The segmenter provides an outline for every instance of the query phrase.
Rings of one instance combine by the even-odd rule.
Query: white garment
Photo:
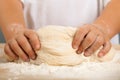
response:
[[[82,26],[84,24],[91,23],[98,17],[100,13],[103,9],[105,6],[110,0],[24,0],[25,8],[24,6],[25,17],[27,25],[28,27],[33,29],[37,29],[42,26],[50,25],[54,25],[71,26],[76,26],[74,27]],[[116,38],[112,40],[114,44],[115,43],[118,43],[118,35]]]

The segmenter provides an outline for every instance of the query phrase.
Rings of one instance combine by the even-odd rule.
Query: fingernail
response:
[[[83,52],[79,50],[79,51],[76,52],[79,54],[81,54]]]

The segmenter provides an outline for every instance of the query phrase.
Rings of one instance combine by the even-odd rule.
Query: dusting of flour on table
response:
[[[7,69],[8,69],[10,74],[14,75],[14,77],[10,78],[9,76],[9,79],[14,80],[22,80],[18,78],[20,77],[18,76],[22,75],[35,77],[39,77],[39,79],[33,79],[35,80],[39,80],[42,78],[38,76],[45,76],[46,78],[42,80],[57,79],[55,80],[65,79],[70,80],[68,79],[77,80],[75,79],[80,80],[120,80],[120,52],[118,51],[117,51],[115,56],[114,56],[113,60],[112,60],[108,62],[101,62],[103,63],[95,62],[83,62],[82,64],[75,66],[53,66],[43,63],[39,65],[36,65],[28,63],[22,62],[24,63],[16,63],[12,62],[6,63],[0,63],[0,68]]]
[[[34,77],[37,76],[47,76],[45,77],[50,76],[51,78],[62,79],[75,79],[94,80],[98,79],[96,80],[102,80],[100,79],[107,80],[105,79],[110,80],[119,80],[120,78],[120,64],[118,63],[112,63],[108,62],[102,63],[88,62],[86,62],[79,65],[73,67],[63,66],[52,66],[42,63],[44,64],[39,65],[35,65],[27,63],[19,63],[21,64],[13,63],[5,63],[0,64],[0,68],[1,67],[8,69],[10,73],[16,76],[25,75],[29,75]]]

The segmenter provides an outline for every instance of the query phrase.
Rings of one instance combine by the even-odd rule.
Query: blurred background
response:
[[[5,41],[5,40],[1,31],[0,29],[0,43],[4,43]]]

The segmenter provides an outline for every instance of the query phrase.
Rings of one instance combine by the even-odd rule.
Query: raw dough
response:
[[[90,61],[91,63],[91,61],[95,62],[102,61],[107,61],[111,60],[114,56],[115,52],[116,51],[112,48],[108,54],[102,58],[98,58],[97,55],[97,53],[99,50],[93,55],[89,57],[84,57],[83,54],[77,54],[75,49],[73,49],[71,43],[72,45],[72,41],[75,33],[77,29],[77,28],[70,27],[58,26],[48,26],[41,28],[38,30],[37,29],[37,33],[39,36],[41,44],[41,50],[39,51],[37,51],[37,55],[38,55],[37,59],[34,61],[32,62],[36,64],[45,63],[52,65],[76,65],[81,63],[85,61]]]
[[[38,30],[37,29],[37,33],[39,36],[41,44],[41,48],[38,52],[37,50],[37,59],[35,61],[31,60],[30,62],[36,64],[46,63],[52,65],[71,65],[71,66],[79,64],[86,61],[93,62],[103,62],[112,60],[113,56],[114,58],[115,51],[112,47],[111,49],[107,55],[101,58],[99,58],[97,57],[97,53],[99,50],[91,56],[89,57],[84,57],[82,52],[82,54],[77,54],[75,49],[73,49],[71,43],[72,45],[72,41],[75,33],[77,29],[77,28],[70,27],[58,26],[45,26],[47,27],[43,27]]]

